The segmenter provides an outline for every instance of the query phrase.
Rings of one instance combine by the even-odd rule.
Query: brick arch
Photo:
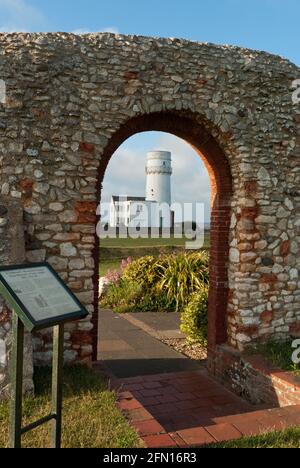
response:
[[[113,154],[124,141],[135,134],[147,131],[160,131],[169,133],[181,138],[193,147],[203,161],[207,169],[211,184],[211,233],[210,266],[209,317],[208,334],[208,347],[209,353],[213,354],[215,347],[227,341],[227,318],[229,235],[231,211],[232,181],[230,166],[224,152],[217,141],[205,127],[197,115],[189,115],[172,112],[159,112],[136,117],[129,120],[116,131],[112,136],[102,156],[98,188],[98,199],[101,199],[101,188],[107,166]],[[96,359],[97,348],[98,310],[96,306],[98,302],[98,275],[99,249],[97,243],[96,253],[95,292],[94,335],[93,357]]]

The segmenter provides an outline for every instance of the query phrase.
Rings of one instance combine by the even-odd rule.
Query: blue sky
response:
[[[0,28],[34,31],[98,31],[110,29],[118,31],[123,34],[137,34],[170,37],[181,37],[194,40],[237,45],[269,51],[285,56],[300,65],[299,31],[300,5],[300,0],[150,0],[0,0]]]
[[[272,52],[284,56],[300,66],[299,30],[300,26],[300,0],[135,0],[0,0],[0,31],[61,31],[82,33],[108,31],[124,34],[138,34],[150,36],[177,37],[200,41],[235,45]],[[173,136],[152,132],[135,136],[123,144],[112,159],[105,178],[104,193],[106,201],[113,191],[120,190],[124,193],[141,195],[144,190],[144,169],[146,152],[153,149],[163,149],[172,150],[174,156],[175,176],[174,185],[177,189],[173,196],[179,201],[202,200],[206,206],[206,219],[209,215],[209,182],[203,165],[188,146]],[[131,180],[127,187],[123,185],[125,167],[129,169]],[[184,162],[189,158],[189,165]]]

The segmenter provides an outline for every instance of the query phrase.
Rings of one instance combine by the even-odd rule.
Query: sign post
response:
[[[53,356],[52,386],[52,414],[55,415],[55,419],[53,421],[52,434],[52,438],[51,445],[56,448],[60,448],[61,444],[62,411],[62,384],[63,362],[64,329],[64,324],[59,325],[55,326],[54,331]]]
[[[51,448],[61,448],[62,412],[63,353],[64,349],[64,324],[71,320],[84,319],[89,313],[48,263],[25,265],[4,267],[0,267],[0,292],[5,298],[13,310],[11,369],[11,408],[10,431],[10,447],[15,448],[20,448],[22,435],[52,420]],[[22,428],[22,400],[24,336],[25,328],[31,332],[54,326],[53,337],[52,395],[52,405],[50,414]]]
[[[10,433],[10,446],[17,448],[21,447],[21,435],[22,413],[22,406],[23,360],[24,332],[24,326],[17,314],[13,311],[12,324],[12,344],[11,367],[11,410]]]

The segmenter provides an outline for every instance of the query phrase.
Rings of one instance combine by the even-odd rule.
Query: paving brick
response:
[[[193,400],[192,400],[195,408],[211,408],[212,406],[212,400],[208,398],[198,398]]]
[[[125,385],[128,385],[138,383],[142,383],[144,382],[144,378],[141,376],[137,376],[135,377],[131,377],[123,379],[122,378],[122,383],[123,381]]]
[[[234,400],[231,396],[231,398],[225,394],[226,395],[212,396],[210,399],[212,405],[216,406],[231,405],[233,402]]]
[[[175,391],[174,394],[176,397],[178,401],[190,400],[198,398],[196,397],[194,393],[190,392],[183,392]]]
[[[154,419],[151,420],[143,421],[133,423],[133,426],[141,436],[147,436],[152,435],[161,434],[166,432],[164,428]]]
[[[234,440],[238,439],[242,437],[242,433],[236,429],[233,425],[224,423],[225,424],[219,424],[211,426],[205,427],[206,430],[219,442]]]
[[[141,389],[140,392],[142,396],[147,397],[156,397],[162,395],[161,387],[156,389]]]
[[[161,403],[158,398],[159,397],[142,397],[142,396],[137,398],[143,405],[143,406],[147,407],[147,408],[152,406],[159,405]]]
[[[199,446],[212,443],[216,441],[209,432],[208,432],[202,427],[193,427],[195,428],[184,429],[186,430],[177,431],[179,436],[190,446]]]
[[[127,416],[130,421],[134,421],[137,422],[141,421],[145,421],[153,419],[152,415],[145,409],[143,408],[138,408],[140,409],[131,410],[129,411]]]
[[[154,389],[159,388],[161,387],[161,383],[159,381],[153,380],[155,381],[148,381],[144,382],[144,385],[143,383],[145,389]]]
[[[144,389],[144,388],[143,384],[139,383],[134,383],[136,384],[126,384],[123,386],[124,390],[133,392],[135,391],[139,391]]]
[[[153,411],[157,414],[163,414],[168,412],[172,414],[174,414],[174,408],[175,410],[174,404],[164,403],[160,403],[160,404],[155,406],[154,408],[152,405],[151,410]]]
[[[148,448],[169,448],[177,447],[177,445],[175,441],[170,437],[170,435],[165,434],[161,435],[156,435],[143,437],[143,439],[145,443]]]
[[[234,427],[245,436],[250,436],[259,435],[267,431],[267,427],[262,424],[258,421],[254,420],[250,421],[245,418],[245,420],[240,420],[236,422],[233,423]]]
[[[179,403],[177,397],[174,395],[159,395],[155,398],[161,403]]]
[[[118,407],[122,410],[128,411],[137,409],[142,408],[142,406],[140,402],[134,399],[128,400],[124,399],[117,403]]]
[[[179,448],[188,448],[188,446],[186,442],[175,432],[170,432],[170,434],[169,434],[171,437],[176,443]]]
[[[125,399],[131,399],[133,398],[133,394],[131,392],[127,391],[123,391],[118,394],[118,399],[119,401]]]
[[[197,408],[198,405],[197,404],[196,400],[184,400],[186,401],[181,401],[176,403],[176,408],[180,410],[184,410]]]

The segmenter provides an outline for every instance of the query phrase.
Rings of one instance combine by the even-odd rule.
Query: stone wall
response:
[[[285,372],[269,363],[265,359],[258,355],[252,355],[242,354],[227,346],[223,345],[218,347],[213,372],[217,379],[221,382],[231,391],[253,404],[266,404],[275,407],[282,407],[300,405],[300,378],[294,375],[290,372]]]
[[[18,264],[23,263],[25,258],[25,251],[23,225],[23,210],[19,202],[11,199],[0,197],[0,265]],[[11,311],[0,296],[0,399],[7,397],[9,393],[10,380],[9,375],[9,369],[11,345]],[[24,347],[24,393],[28,394],[33,392],[33,363],[31,335],[26,333]]]
[[[85,321],[67,326],[65,341],[67,362],[90,361],[95,343],[98,308],[97,274],[98,246],[95,231],[101,183],[111,155],[126,138],[139,131],[154,130],[170,131],[194,145],[206,163],[213,187],[213,217],[210,306],[210,350],[225,341],[239,350],[254,342],[272,338],[283,339],[300,328],[300,285],[299,281],[300,199],[300,108],[292,103],[292,82],[300,76],[300,69],[282,58],[258,51],[173,39],[162,39],[104,34],[78,36],[67,34],[1,34],[0,39],[0,78],[6,81],[7,103],[0,107],[0,193],[19,201],[24,209],[27,261],[48,260],[88,308],[90,315]],[[34,343],[37,363],[47,363],[51,355],[51,337],[48,332],[37,335]]]

